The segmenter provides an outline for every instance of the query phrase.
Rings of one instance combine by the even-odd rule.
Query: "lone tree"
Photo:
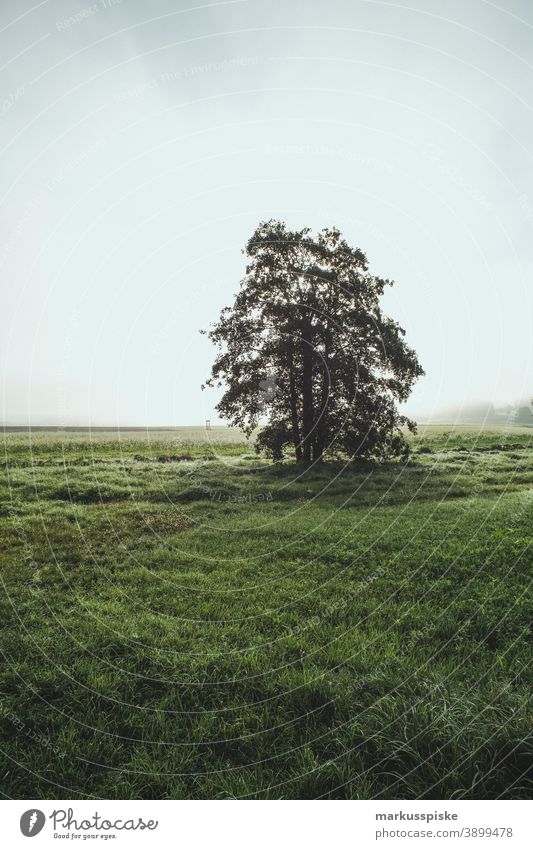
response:
[[[217,408],[223,417],[249,434],[267,417],[256,442],[258,450],[265,449],[276,459],[281,459],[284,449],[291,444],[298,462],[320,461],[325,453],[374,458],[406,454],[407,446],[401,428],[415,429],[414,423],[399,413],[395,404],[406,400],[416,379],[424,373],[413,350],[404,341],[405,330],[381,312],[379,300],[390,281],[369,274],[365,253],[349,246],[336,228],[323,230],[313,237],[309,228],[290,232],[284,222],[271,220],[260,224],[246,245],[247,267],[233,306],[225,308],[207,336],[220,348],[206,386],[226,385],[226,390]]]

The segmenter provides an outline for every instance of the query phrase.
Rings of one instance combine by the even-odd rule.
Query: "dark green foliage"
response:
[[[287,424],[282,421],[275,421],[260,430],[257,436],[255,444],[258,452],[264,451],[268,455],[276,462],[281,462],[284,457],[284,448],[291,443],[292,437],[291,431]]]
[[[208,337],[221,349],[206,385],[226,385],[226,390],[217,408],[223,417],[250,434],[266,416],[257,445],[281,460],[284,448],[292,445],[297,461],[321,461],[324,455],[341,455],[366,459],[405,455],[408,447],[401,427],[415,425],[397,411],[397,403],[406,400],[416,379],[424,373],[414,352],[404,341],[404,330],[381,311],[380,298],[391,282],[369,274],[366,256],[348,245],[337,229],[324,229],[314,238],[308,228],[290,232],[282,222],[270,221],[260,224],[245,248],[249,263],[233,306],[225,309]]]

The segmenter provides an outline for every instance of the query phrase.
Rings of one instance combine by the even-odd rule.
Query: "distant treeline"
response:
[[[533,404],[526,404],[508,405],[504,407],[497,407],[489,402],[478,402],[440,411],[429,418],[434,421],[464,424],[475,424],[482,423],[498,425],[515,424],[533,426]]]

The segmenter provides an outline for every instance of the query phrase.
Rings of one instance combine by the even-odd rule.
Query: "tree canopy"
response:
[[[414,423],[398,412],[397,404],[406,400],[416,379],[424,373],[413,350],[404,342],[405,330],[381,311],[380,298],[392,281],[369,274],[367,258],[360,249],[351,247],[336,228],[324,229],[314,236],[309,228],[290,232],[284,222],[272,220],[260,223],[244,249],[248,261],[245,274],[232,306],[223,309],[217,323],[207,333],[219,350],[206,385],[227,387],[217,407],[220,415],[249,434],[261,424],[256,446],[279,460],[290,445],[298,462],[320,461],[324,455],[346,454],[363,458],[378,458],[405,453],[407,445],[401,428],[415,429]]]

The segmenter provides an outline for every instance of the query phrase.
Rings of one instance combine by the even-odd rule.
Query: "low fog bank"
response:
[[[448,406],[429,413],[419,413],[415,417],[419,423],[448,424],[490,424],[502,426],[509,425],[533,426],[533,400],[524,400],[511,404],[498,406],[488,401],[478,401]]]

